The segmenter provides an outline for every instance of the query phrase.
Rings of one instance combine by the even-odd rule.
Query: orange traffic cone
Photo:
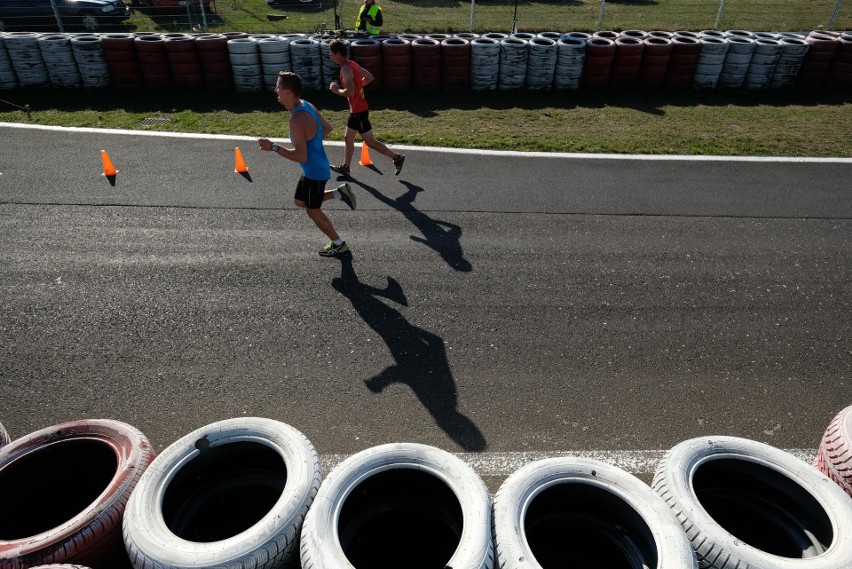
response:
[[[370,158],[367,144],[364,142],[362,142],[362,148],[361,155],[359,163],[363,166],[368,166],[373,165]]]
[[[116,175],[118,171],[114,167],[106,151],[102,149],[101,153],[103,166],[103,174],[101,175],[108,177]]]
[[[236,164],[234,172],[237,173],[247,173],[248,169],[243,158],[239,147],[235,147],[235,154]]]

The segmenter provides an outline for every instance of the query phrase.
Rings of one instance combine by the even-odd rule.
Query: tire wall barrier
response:
[[[808,34],[705,30],[701,32],[627,30],[623,32],[601,31],[591,35],[579,32],[514,33],[401,35],[348,40],[351,58],[370,71],[375,79],[368,89],[393,91],[518,90],[538,91],[668,89],[733,89],[756,90],[796,87],[804,88],[847,89],[852,85],[852,32],[813,31]],[[120,90],[226,88],[244,92],[273,91],[278,71],[288,69],[301,75],[305,91],[324,89],[338,77],[339,69],[328,56],[329,39],[305,34],[247,34],[239,32],[196,34],[143,32],[106,34],[43,34],[28,32],[0,32],[0,90],[39,87],[91,89],[110,86]]]
[[[141,432],[127,424],[109,420],[82,420],[49,427],[17,439],[0,449],[0,569],[20,569],[45,564],[82,564],[95,567],[125,566],[127,559],[122,540],[121,523],[126,504],[139,479],[154,457],[151,445]]]

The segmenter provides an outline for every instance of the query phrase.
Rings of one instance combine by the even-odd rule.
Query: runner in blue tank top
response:
[[[312,104],[301,99],[301,79],[296,73],[280,71],[275,90],[279,101],[290,113],[289,125],[292,148],[281,146],[266,138],[261,138],[258,142],[261,150],[274,152],[283,157],[300,164],[303,173],[298,183],[294,198],[295,205],[304,209],[320,230],[331,240],[319,254],[323,256],[333,256],[349,250],[347,243],[343,241],[335,230],[330,220],[321,210],[322,202],[334,199],[341,200],[354,210],[356,206],[356,200],[349,184],[343,184],[335,190],[326,192],[325,187],[329,177],[329,162],[323,146],[323,138],[334,128]]]

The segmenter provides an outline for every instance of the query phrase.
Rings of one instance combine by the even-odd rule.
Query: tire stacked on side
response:
[[[558,91],[578,90],[580,86],[586,53],[587,40],[589,36],[585,37],[575,37],[570,34],[564,34],[557,42],[557,57],[554,75],[554,89]]]
[[[848,495],[852,498],[852,405],[838,412],[829,424],[822,436],[814,466],[840,486]]]
[[[610,88],[617,90],[630,90],[635,88],[637,84],[645,45],[643,41],[644,37],[627,36],[623,35],[615,40],[615,50],[610,79]]]
[[[406,39],[386,39],[381,42],[382,46],[383,76],[385,90],[391,92],[400,92],[410,90],[412,83],[411,42]]]
[[[728,38],[728,49],[719,80],[719,86],[729,89],[738,89],[742,86],[748,72],[749,68],[756,45],[754,39],[740,36],[732,36]]]
[[[587,41],[586,51],[581,81],[582,89],[599,90],[606,89],[609,85],[610,76],[616,49],[616,45],[614,40],[604,37],[593,37]]]
[[[40,34],[29,32],[8,32],[4,39],[4,43],[19,83],[20,87],[50,87],[50,78],[39,47],[38,41]]]
[[[464,38],[452,37],[441,41],[441,79],[442,89],[449,91],[467,90],[470,88],[471,62],[470,41]]]
[[[649,35],[643,40],[644,46],[642,61],[639,69],[638,82],[639,87],[645,89],[657,89],[663,86],[671,57],[673,46],[670,38]]]
[[[67,34],[44,34],[38,38],[39,47],[53,88],[82,88],[82,82],[71,45],[71,36]]]
[[[164,45],[169,62],[171,75],[176,87],[187,88],[200,88],[204,86],[204,79],[196,44],[196,38],[187,34],[177,34],[164,37]]]
[[[5,45],[4,39],[6,35],[6,32],[0,32],[0,91],[15,89],[18,87],[18,80],[8,52]]]
[[[340,66],[335,63],[331,58],[330,45],[335,38],[325,38],[320,40],[321,61],[322,73],[322,87],[325,88],[329,86],[332,81],[339,81],[340,70]],[[349,55],[349,41],[344,39],[347,56]],[[280,36],[284,39],[290,39],[283,36]]]
[[[770,83],[770,87],[774,89],[790,87],[795,84],[797,79],[800,68],[809,48],[809,44],[802,38],[790,36],[782,36],[779,41],[782,45],[781,54],[774,70]]]
[[[530,91],[550,91],[553,87],[558,52],[557,41],[547,37],[539,36],[529,40],[529,53],[526,80],[526,89]]]
[[[74,58],[78,68],[83,89],[107,87],[110,83],[110,77],[101,38],[93,34],[81,34],[72,36],[71,45]]]
[[[412,76],[413,87],[419,91],[432,92],[440,90],[441,86],[441,44],[437,39],[424,37],[416,39],[411,42],[411,55],[413,67],[416,71]]]
[[[139,35],[134,40],[136,53],[145,87],[153,90],[165,88],[171,85],[170,65],[163,36],[159,34]]]
[[[292,71],[296,73],[301,77],[303,89],[317,91],[323,89],[322,60],[322,54],[319,40],[307,37],[298,38],[289,42]]]
[[[529,41],[521,37],[513,37],[511,36],[501,40],[500,66],[499,70],[498,85],[498,90],[516,90],[523,89],[526,79],[529,51]]]
[[[690,87],[701,49],[701,44],[696,34],[690,35],[685,32],[675,32],[672,37],[672,51],[664,85],[668,88],[679,90],[686,89]]]
[[[809,45],[809,49],[803,61],[798,76],[797,85],[806,88],[821,88],[834,58],[835,52],[839,44],[836,36],[819,31],[811,31],[805,40]]]
[[[228,55],[227,38],[224,34],[205,34],[196,38],[196,47],[198,51],[199,62],[204,80],[206,88],[223,89],[233,87],[233,75]]]
[[[263,88],[263,76],[257,41],[249,37],[236,37],[227,41],[228,56],[232,71],[235,90],[239,92],[260,92]]]
[[[110,420],[80,420],[48,427],[19,438],[0,449],[0,568],[17,569],[52,563],[84,564],[95,567],[123,567],[128,563],[121,532],[121,520],[129,497],[154,456],[151,444],[141,432],[127,424]]]
[[[124,544],[135,568],[182,569],[220,567],[251,569],[273,569],[297,566],[298,546],[303,520],[316,494],[322,477],[321,466],[315,448],[301,432],[281,422],[258,417],[242,417],[212,423],[181,437],[160,454],[142,476],[127,506],[123,521]]]
[[[270,91],[274,91],[277,83],[278,73],[283,70],[290,70],[292,66],[290,50],[290,40],[279,36],[266,37],[258,40],[259,53],[263,74],[265,88]]]
[[[765,37],[761,37],[755,40],[755,49],[745,78],[743,84],[743,88],[750,91],[767,89],[769,88],[774,70],[780,58],[783,45],[779,40]]]
[[[842,89],[852,85],[852,33],[844,33],[837,37],[838,45],[833,59],[827,73],[825,81],[825,87],[833,89]]]
[[[370,38],[368,39],[358,39],[353,41],[350,45],[351,58],[373,75],[374,79],[366,88],[369,90],[381,90],[383,86],[382,51],[382,43],[377,39]]]
[[[104,52],[104,56],[109,71],[110,83],[116,89],[125,91],[138,90],[144,86],[141,70],[136,53],[135,40],[133,34],[119,33],[104,34],[100,38]]]
[[[500,43],[497,39],[485,37],[471,39],[471,88],[475,91],[496,91],[499,75]]]
[[[572,457],[539,460],[528,464],[513,473],[503,482],[494,499],[493,521],[497,566],[518,569],[538,569],[545,567],[652,567],[658,569],[694,569],[698,567],[696,556],[678,520],[665,503],[643,482],[629,473],[601,461]]]
[[[700,39],[701,45],[701,49],[694,72],[692,83],[693,90],[712,90],[716,88],[722,71],[729,44],[725,38],[721,38],[709,36],[705,36]]]

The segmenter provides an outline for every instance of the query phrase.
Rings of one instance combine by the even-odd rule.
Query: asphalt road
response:
[[[259,149],[250,139],[221,137],[189,138],[0,127],[0,419],[15,437],[49,425],[78,418],[114,418],[136,425],[161,449],[188,432],[212,421],[249,414],[280,419],[303,431],[323,455],[346,454],[388,441],[422,442],[455,452],[484,453],[660,450],[695,436],[733,434],[785,448],[814,449],[832,415],[852,402],[852,160],[689,160],[466,152],[407,148],[403,175],[394,178],[390,161],[373,153],[375,168],[353,167],[357,211],[333,202],[327,212],[352,249],[351,257],[324,260],[316,254],[325,239],[291,200],[298,167]],[[106,149],[119,172],[112,184],[101,175],[100,149]],[[250,175],[233,174],[235,145],[241,147]],[[331,161],[338,161],[343,149],[329,145]]]

